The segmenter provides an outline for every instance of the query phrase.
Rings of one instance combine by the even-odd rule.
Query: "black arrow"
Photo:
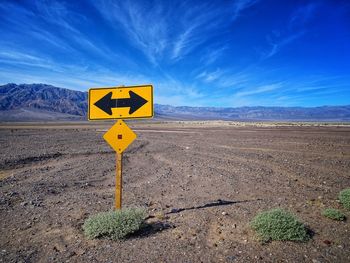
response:
[[[112,108],[115,108],[130,107],[129,111],[129,115],[133,113],[143,106],[143,105],[149,101],[146,100],[142,97],[132,91],[129,91],[129,94],[130,98],[128,98],[112,99],[112,92],[110,92],[103,97],[94,104],[96,106],[102,110],[103,111],[110,115],[112,115]]]

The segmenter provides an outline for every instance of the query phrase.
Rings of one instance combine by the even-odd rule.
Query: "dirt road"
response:
[[[101,137],[108,126],[84,125],[53,125],[0,127],[1,150],[0,155],[0,262],[350,262],[350,221],[338,222],[320,216],[324,207],[342,208],[337,201],[338,191],[350,187],[350,127],[266,127],[218,125],[189,125],[185,123],[131,125],[139,137],[124,154],[123,187],[123,206],[128,207],[138,206],[145,207],[153,218],[148,220],[148,227],[126,240],[118,242],[103,240],[86,240],[80,227],[89,215],[109,210],[114,206],[115,154]],[[250,229],[249,222],[258,212],[278,207],[284,208],[292,212],[313,231],[313,237],[308,243],[278,242],[261,244]]]

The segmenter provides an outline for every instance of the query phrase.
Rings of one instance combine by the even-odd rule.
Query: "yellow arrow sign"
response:
[[[144,85],[142,86],[115,87],[103,88],[93,88],[89,90],[88,116],[89,120],[124,119],[137,118],[153,118],[153,85]]]
[[[118,120],[104,135],[103,137],[108,143],[116,152],[120,154],[136,139],[137,135],[128,127],[124,121],[120,120]]]

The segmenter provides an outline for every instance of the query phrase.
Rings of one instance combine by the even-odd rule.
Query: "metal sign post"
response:
[[[115,209],[121,209],[122,205],[122,161],[123,151],[136,139],[137,135],[128,127],[124,121],[118,120],[104,135],[103,137],[116,152],[116,178],[115,201]]]

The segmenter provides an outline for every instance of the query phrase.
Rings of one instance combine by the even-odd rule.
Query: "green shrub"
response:
[[[339,199],[341,203],[346,209],[350,210],[350,188],[342,190],[339,194]]]
[[[336,209],[330,208],[326,209],[324,209],[322,213],[322,215],[326,217],[334,220],[341,221],[346,219],[345,215],[340,211]]]
[[[108,238],[112,240],[116,240],[121,239],[134,232],[138,231],[142,226],[146,217],[146,212],[144,209],[136,208],[125,209],[112,211],[108,212],[103,212],[92,216],[85,221],[83,228],[85,235],[89,238],[97,238],[104,237]]]
[[[292,214],[282,209],[274,209],[269,211],[263,212],[259,214],[253,219],[251,223],[251,227],[255,230],[260,238],[264,241],[274,240],[291,241],[307,241],[310,237],[303,223],[299,222],[297,218]]]

